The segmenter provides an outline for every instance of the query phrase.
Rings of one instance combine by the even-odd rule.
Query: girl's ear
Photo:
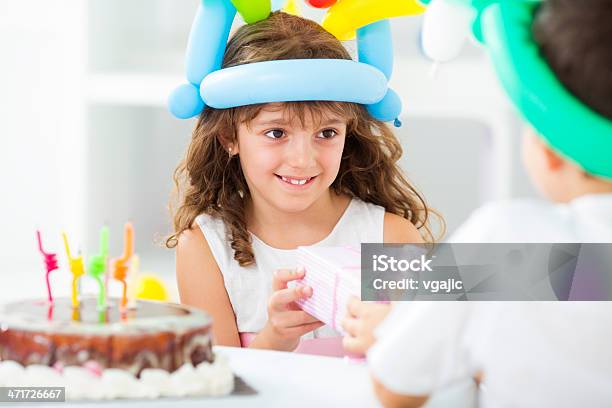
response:
[[[238,154],[239,152],[238,145],[232,143],[227,146],[227,150],[230,156],[230,157]]]

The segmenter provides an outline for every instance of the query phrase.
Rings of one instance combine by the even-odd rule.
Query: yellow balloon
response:
[[[282,11],[289,14],[297,16],[301,16],[301,12],[300,8],[298,4],[295,0],[288,0],[284,7]]]
[[[322,23],[323,27],[339,39],[343,41],[349,40],[355,38],[355,31],[360,28],[378,21],[395,17],[422,14],[426,8],[417,0],[340,0],[329,9]]]
[[[157,277],[153,275],[141,275],[138,279],[136,293],[136,298],[139,299],[145,300],[168,301],[169,299],[168,292],[163,281]]]

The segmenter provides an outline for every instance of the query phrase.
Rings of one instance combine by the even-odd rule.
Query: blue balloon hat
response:
[[[387,93],[387,81],[383,73],[370,65],[342,59],[303,59],[301,60],[290,60],[268,61],[236,66],[216,71],[204,78],[200,90],[201,98],[208,106],[219,109],[263,103],[319,100],[349,102],[364,104],[378,103]],[[228,92],[228,89],[242,89],[246,92]],[[366,87],[356,87],[355,84],[366,84]],[[296,87],[296,78],[301,79]],[[345,80],[348,76],[351,80]],[[325,72],[325,76],[320,75]]]
[[[199,115],[206,106],[218,109],[224,109],[262,103],[300,101],[336,101],[363,104],[374,118],[383,121],[395,121],[397,127],[400,123],[398,119],[402,109],[402,103],[398,94],[388,87],[388,82],[393,72],[393,51],[391,30],[389,20],[382,20],[360,28],[357,32],[358,61],[335,59],[306,59],[271,61],[246,64],[222,69],[222,63],[232,24],[238,12],[230,0],[201,0],[190,33],[186,54],[186,75],[188,83],[181,85],[170,94],[168,102],[170,112],[179,119],[188,119]],[[273,1],[272,9],[278,7],[278,1]]]

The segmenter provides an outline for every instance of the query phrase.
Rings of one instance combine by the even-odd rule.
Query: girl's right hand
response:
[[[285,351],[293,351],[299,343],[301,336],[320,327],[325,324],[309,314],[301,310],[296,301],[300,299],[305,299],[312,296],[312,288],[307,286],[297,286],[289,289],[286,284],[291,281],[302,279],[306,273],[302,267],[298,269],[280,269],[275,272],[273,279],[273,288],[274,292],[269,299],[268,308],[268,322],[264,328],[254,340],[252,346]]]

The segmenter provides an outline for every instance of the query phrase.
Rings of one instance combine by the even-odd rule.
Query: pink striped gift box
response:
[[[360,249],[355,247],[299,247],[297,257],[298,266],[303,266],[306,270],[305,276],[301,281],[296,281],[294,285],[307,285],[313,288],[313,294],[309,299],[297,301],[302,309],[341,333],[346,334],[340,326],[342,319],[346,316],[348,300],[352,296],[360,297],[361,279],[361,258]]]

